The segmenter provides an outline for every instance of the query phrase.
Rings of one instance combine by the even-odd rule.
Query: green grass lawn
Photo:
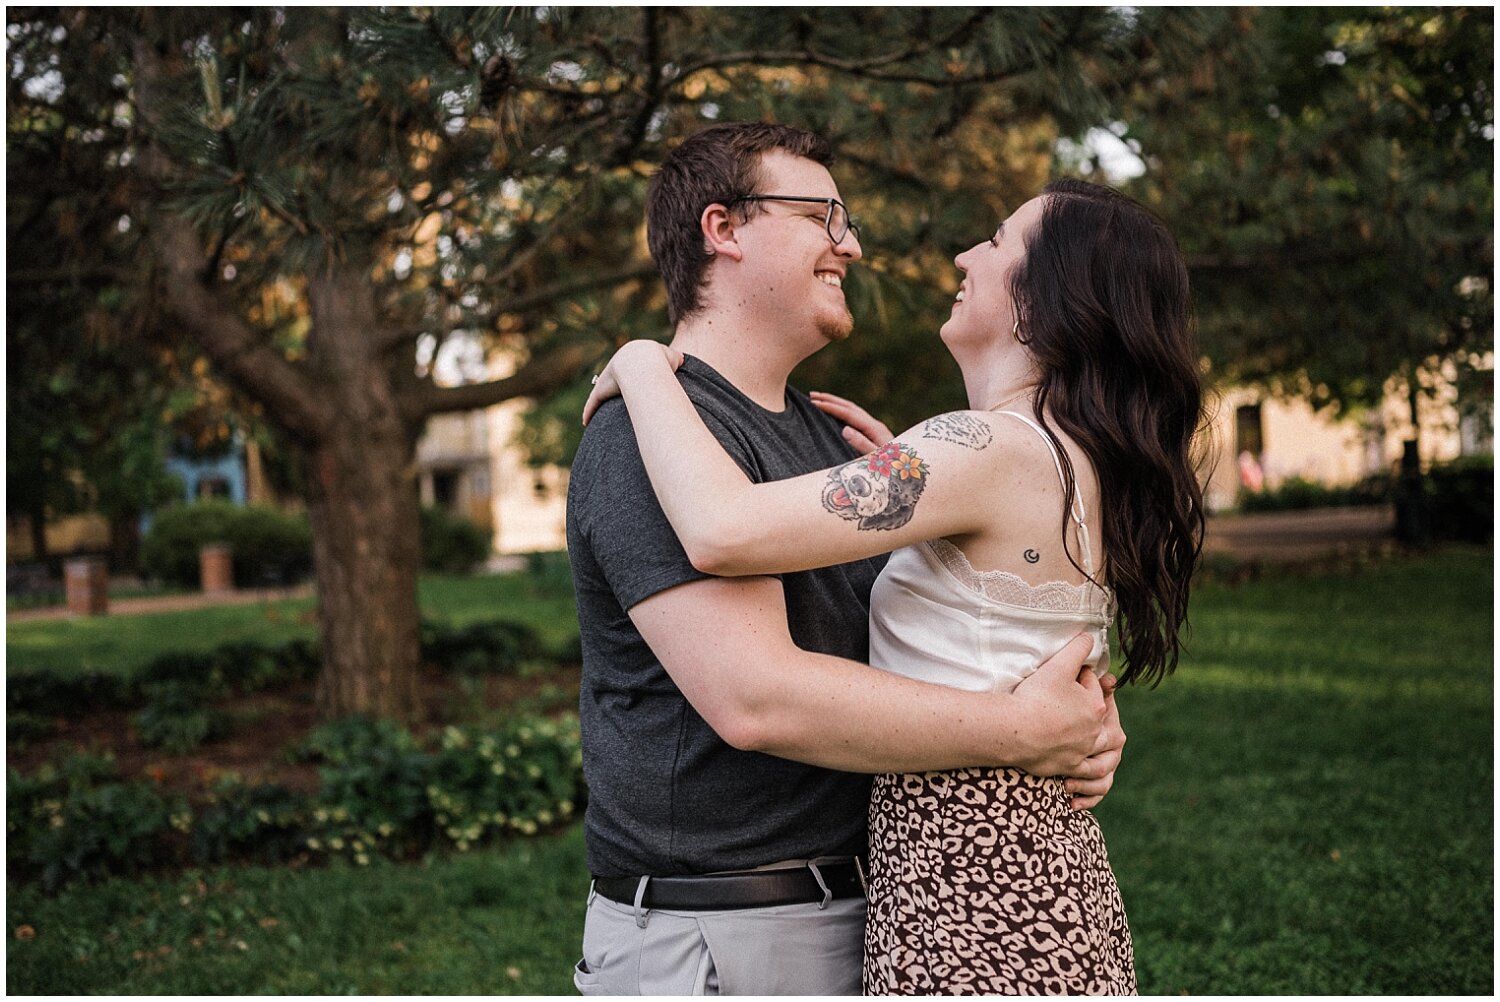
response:
[[[313,598],[185,611],[8,623],[6,633],[7,671],[43,669],[64,673],[87,669],[127,672],[165,652],[206,650],[231,641],[256,640],[267,644],[316,635]],[[466,577],[424,576],[419,583],[419,600],[424,617],[457,625],[488,619],[510,619],[534,626],[548,646],[561,644],[578,631],[571,590],[552,580],[538,587],[525,573]]]
[[[1493,553],[1486,548],[1391,564],[1356,577],[1265,581],[1235,589],[1204,588],[1194,601],[1192,646],[1178,674],[1156,691],[1127,692],[1120,704],[1130,742],[1115,791],[1098,810],[1130,916],[1142,993],[1488,993],[1493,981]]]
[[[84,994],[558,994],[570,991],[587,887],[581,829],[575,826],[562,836],[529,840],[486,851],[405,865],[377,861],[365,869],[345,865],[302,871],[246,867],[190,872],[163,878],[113,881],[47,898],[31,889],[11,890],[8,900],[7,990],[13,993]],[[18,940],[15,931],[24,923],[35,931],[34,939]]]
[[[1195,597],[1191,648],[1177,676],[1155,691],[1130,691],[1120,697],[1130,742],[1115,791],[1098,810],[1131,919],[1141,991],[1150,994],[1486,994],[1493,988],[1493,555],[1487,548],[1393,562],[1355,576],[1263,580],[1236,588],[1204,586]],[[10,992],[568,993],[581,925],[585,866],[577,827],[562,835],[414,864],[299,871],[243,867],[74,888],[48,899],[31,888],[12,888],[8,902]],[[488,584],[424,582],[424,606],[462,620],[498,616],[546,622],[568,610],[543,603],[525,613],[525,581],[483,578]]]

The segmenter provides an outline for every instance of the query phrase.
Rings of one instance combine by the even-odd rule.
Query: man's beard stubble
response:
[[[820,332],[829,342],[839,342],[847,339],[851,336],[854,325],[852,314],[846,307],[837,320],[829,320],[820,324]]]

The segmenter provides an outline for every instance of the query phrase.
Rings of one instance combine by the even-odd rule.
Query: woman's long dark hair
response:
[[[1047,185],[1040,220],[1029,235],[1026,256],[1011,278],[1022,338],[1038,363],[1041,375],[1034,413],[1063,455],[1067,501],[1063,517],[1064,539],[1077,485],[1072,467],[1044,413],[1078,444],[1092,463],[1099,482],[1106,584],[1115,592],[1124,665],[1120,680],[1155,684],[1175,669],[1187,614],[1190,580],[1201,548],[1204,526],[1203,496],[1193,465],[1193,440],[1202,420],[1202,392],[1185,262],[1166,226],[1146,209],[1112,189],[1068,178]]]

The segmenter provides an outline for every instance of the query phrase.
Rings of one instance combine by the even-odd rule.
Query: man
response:
[[[1107,792],[1123,741],[1111,701],[1080,665],[1089,644],[1075,641],[1012,694],[976,694],[918,683],[866,667],[869,590],[884,558],[775,577],[713,578],[693,568],[654,498],[624,405],[612,400],[591,420],[573,467],[567,530],[583,641],[582,725],[589,798],[585,835],[593,881],[576,984],[584,994],[859,994],[865,908],[862,865],[871,774],[998,764],[1075,777],[1070,788],[1088,804]],[[799,129],[757,124],[712,126],[685,141],[664,163],[648,191],[648,237],[667,286],[675,346],[688,356],[678,375],[711,430],[753,480],[775,480],[843,464],[854,456],[835,423],[785,384],[795,364],[853,329],[840,284],[862,250],[830,173],[828,144]]]

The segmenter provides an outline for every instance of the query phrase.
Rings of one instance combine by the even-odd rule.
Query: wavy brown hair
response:
[[[1037,361],[1041,376],[1034,412],[1063,457],[1067,502],[1063,513],[1064,537],[1076,490],[1074,470],[1044,414],[1076,442],[1093,465],[1099,482],[1105,581],[1117,600],[1117,622],[1124,663],[1120,681],[1157,683],[1175,669],[1187,617],[1190,582],[1201,548],[1205,521],[1202,493],[1195,471],[1193,441],[1202,421],[1202,389],[1185,261],[1166,226],[1148,210],[1113,189],[1068,178],[1047,185],[1040,219],[1027,238],[1025,259],[1012,273],[1011,286],[1020,321],[1020,335]]]

